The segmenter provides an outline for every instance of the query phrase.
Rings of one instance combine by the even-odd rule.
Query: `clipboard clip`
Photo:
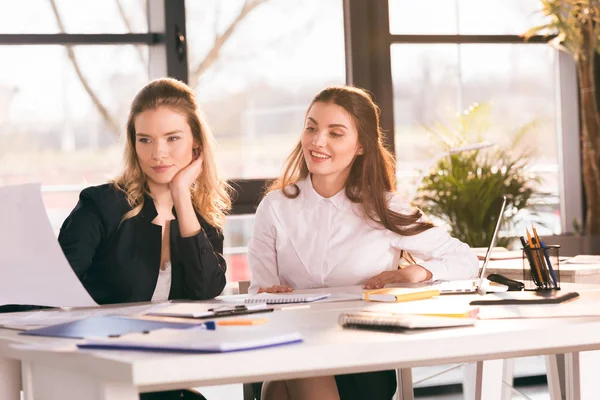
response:
[[[267,309],[267,303],[259,303],[258,304],[246,305],[224,305],[208,309],[208,311],[213,312],[215,316],[226,315],[246,314],[250,311],[258,310]]]

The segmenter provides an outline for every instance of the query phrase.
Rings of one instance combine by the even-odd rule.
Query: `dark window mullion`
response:
[[[400,35],[396,34],[389,37],[391,44],[479,44],[537,44],[546,43],[556,36],[541,36],[539,35],[533,36],[526,40],[521,35]]]
[[[110,34],[64,34],[0,34],[0,45],[111,45],[122,44],[153,45],[164,41],[164,34],[155,33]]]

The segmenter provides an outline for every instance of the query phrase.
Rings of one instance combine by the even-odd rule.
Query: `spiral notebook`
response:
[[[402,314],[367,312],[356,312],[352,313],[344,313],[340,315],[339,322],[342,327],[350,328],[390,331],[402,331],[412,329],[425,329],[451,327],[467,326],[474,325],[477,319],[473,318],[465,318]]]
[[[283,294],[262,293],[250,296],[245,299],[245,303],[258,303],[275,304],[298,303],[314,302],[315,301],[327,298],[332,294],[328,293],[308,294],[295,294],[297,293]]]

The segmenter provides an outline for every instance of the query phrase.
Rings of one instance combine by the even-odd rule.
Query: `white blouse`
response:
[[[254,231],[248,246],[248,257],[251,274],[250,293],[256,293],[260,287],[269,287],[273,285],[287,285],[295,289],[360,285],[370,278],[384,271],[397,269],[401,250],[407,251],[414,257],[419,258],[418,264],[429,270],[435,279],[448,280],[474,278],[477,274],[479,266],[477,257],[467,245],[452,237],[442,228],[435,227],[413,236],[403,236],[390,231],[361,216],[361,205],[352,203],[345,195],[344,190],[329,198],[323,198],[313,190],[311,178],[299,181],[300,195],[294,199],[289,199],[279,190],[269,193],[261,202],[256,212]],[[389,208],[397,212],[411,213],[411,205],[399,195],[390,193]]]
[[[152,296],[151,301],[164,301],[168,300],[170,292],[172,277],[172,265],[171,261],[165,261],[163,264],[163,268],[159,268],[159,273],[155,289]]]

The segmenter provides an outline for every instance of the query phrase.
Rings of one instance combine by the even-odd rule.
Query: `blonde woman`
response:
[[[93,298],[100,304],[148,301],[163,301],[169,299],[210,299],[220,294],[226,283],[222,231],[225,213],[230,207],[229,186],[218,177],[213,152],[213,136],[200,116],[195,96],[188,86],[173,79],[163,78],[151,82],[138,93],[133,101],[126,127],[125,165],[122,174],[111,183],[87,188],[81,192],[79,202],[64,223],[60,231],[59,242],[74,271]]]

